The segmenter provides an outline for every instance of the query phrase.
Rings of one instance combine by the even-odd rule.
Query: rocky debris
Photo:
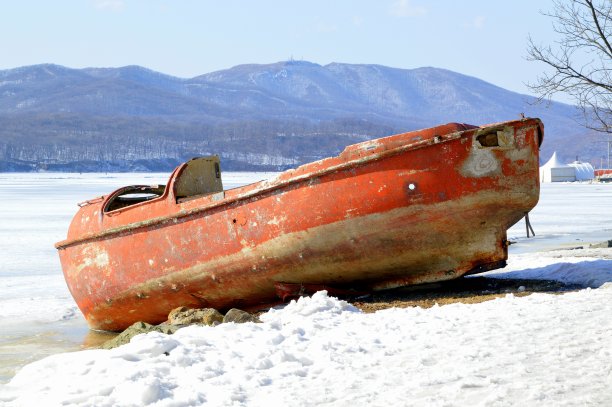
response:
[[[103,343],[101,347],[104,349],[110,349],[129,343],[134,336],[144,333],[153,332],[159,332],[167,334],[172,334],[183,326],[177,325],[165,324],[153,325],[140,321],[133,324],[117,336]]]
[[[129,343],[132,338],[139,334],[151,332],[159,332],[167,334],[173,334],[180,328],[190,325],[200,325],[215,326],[221,323],[232,322],[236,323],[253,322],[260,322],[258,317],[245,311],[234,308],[228,311],[225,316],[215,309],[211,308],[197,309],[193,309],[185,307],[177,307],[169,313],[167,322],[159,325],[153,325],[140,321],[133,324],[121,333],[100,345],[104,349],[111,349]]]
[[[257,323],[261,322],[258,317],[240,309],[232,308],[226,314],[223,318],[223,323],[231,322],[238,323],[254,322]]]
[[[518,279],[508,280],[482,277],[478,276],[453,280],[445,282],[406,287],[378,292],[349,301],[366,313],[393,307],[408,307],[413,306],[428,307],[459,302],[464,303],[475,303],[490,300],[511,293],[517,296],[522,296],[537,292],[560,293],[580,288],[576,286],[553,281],[541,280],[524,280]],[[105,349],[110,349],[128,343],[135,335],[154,331],[168,334],[172,334],[182,327],[193,324],[214,326],[223,323],[261,322],[257,316],[235,308],[229,310],[225,316],[213,308],[193,309],[185,307],[178,307],[169,313],[167,322],[159,325],[153,325],[143,322],[135,323],[113,339],[109,340],[101,346]],[[612,245],[612,240],[601,244],[607,244]]]
[[[174,325],[190,325],[194,324],[201,325],[214,326],[223,322],[224,316],[218,311],[212,308],[192,309],[185,307],[178,307],[170,312],[168,316],[168,323]]]

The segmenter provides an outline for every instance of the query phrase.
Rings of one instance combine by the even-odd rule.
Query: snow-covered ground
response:
[[[493,405],[584,405],[607,406],[612,404],[612,249],[571,249],[612,238],[612,185],[592,184],[543,185],[541,202],[530,216],[537,238],[526,239],[523,221],[508,232],[513,242],[508,268],[488,273],[498,278],[549,279],[583,285],[585,289],[561,294],[533,294],[523,297],[508,296],[479,304],[454,304],[429,308],[390,309],[367,315],[323,292],[262,315],[263,324],[225,324],[214,327],[187,327],[170,336],[154,333],[135,337],[130,344],[111,350],[91,350],[56,354],[22,367],[10,382],[0,387],[0,402],[8,406],[55,405],[111,406],[266,405],[331,405],[335,406],[378,405]],[[2,278],[1,310],[13,320],[34,323],[38,320],[20,313],[18,306],[29,312],[27,297],[35,298],[35,309],[42,324],[80,323],[80,315],[60,284],[61,277],[51,273],[38,273],[44,286],[37,288],[37,277],[17,276],[15,272]],[[20,277],[25,279],[6,288],[3,282]]]

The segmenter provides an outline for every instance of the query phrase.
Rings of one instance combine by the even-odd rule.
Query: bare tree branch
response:
[[[552,46],[537,45],[530,36],[528,40],[528,60],[542,62],[550,68],[528,86],[538,95],[540,100],[549,99],[559,93],[567,94],[573,99],[582,112],[586,127],[605,133],[612,133],[612,47],[610,43],[612,36],[612,0],[554,0],[552,12],[541,13],[553,19],[553,29],[561,38]]]

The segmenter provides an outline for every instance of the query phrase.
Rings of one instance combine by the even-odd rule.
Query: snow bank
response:
[[[585,287],[597,288],[608,282],[612,282],[612,249],[583,249],[581,250],[562,250],[525,254],[518,254],[510,257],[506,268],[492,271],[482,275],[489,277],[512,279],[529,279],[558,281],[568,284],[573,284]]]
[[[0,399],[8,406],[46,405],[119,406],[181,406],[196,405],[259,406],[282,405],[302,406],[397,405],[610,405],[612,376],[609,361],[612,356],[612,330],[609,317],[612,312],[612,284],[605,284],[602,288],[559,295],[534,294],[523,298],[507,297],[479,304],[454,304],[441,307],[393,309],[366,314],[321,292],[262,315],[262,324],[225,324],[214,327],[186,327],[171,336],[153,332],[135,337],[130,344],[111,350],[93,350],[55,355],[24,367],[0,393]]]

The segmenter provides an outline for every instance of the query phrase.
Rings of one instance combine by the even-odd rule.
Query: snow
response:
[[[187,327],[170,336],[158,333],[139,335],[127,345],[111,350],[91,350],[55,355],[24,367],[5,388],[0,399],[11,405],[47,405],[130,406],[247,405],[252,406],[285,405],[301,406],[320,405],[520,405],[610,405],[612,398],[611,382],[612,334],[609,316],[612,311],[612,284],[608,283],[596,290],[589,289],[562,295],[535,294],[522,298],[511,296],[474,305],[456,304],[430,308],[391,309],[368,315],[322,292],[264,314],[262,324],[225,324],[214,327]]]
[[[598,288],[609,282],[612,282],[612,248],[600,249],[558,250],[533,254],[518,254],[510,258],[507,267],[484,274],[490,277],[514,279],[524,279],[553,280],[585,287]]]
[[[152,333],[137,336],[129,344],[110,350],[99,349],[55,354],[22,367],[8,383],[0,387],[0,404],[8,406],[57,405],[94,406],[261,406],[280,405],[303,406],[408,405],[463,406],[553,405],[558,406],[612,406],[612,248],[589,248],[612,221],[612,185],[580,184],[543,185],[542,198],[531,219],[537,234],[534,240],[519,236],[525,225],[517,225],[508,233],[517,243],[512,245],[508,267],[486,274],[496,278],[549,279],[579,285],[582,289],[554,294],[509,295],[479,304],[454,304],[424,308],[389,309],[368,315],[322,291],[261,315],[262,323],[222,324],[215,327],[186,327],[171,335]],[[44,276],[58,306],[36,311],[49,321],[61,319],[72,304],[52,282],[52,276]],[[7,291],[13,299],[39,296],[34,280],[31,286],[11,286]],[[578,242],[582,249],[567,247]],[[548,250],[553,244],[562,250]],[[2,282],[17,277],[9,275]]]

